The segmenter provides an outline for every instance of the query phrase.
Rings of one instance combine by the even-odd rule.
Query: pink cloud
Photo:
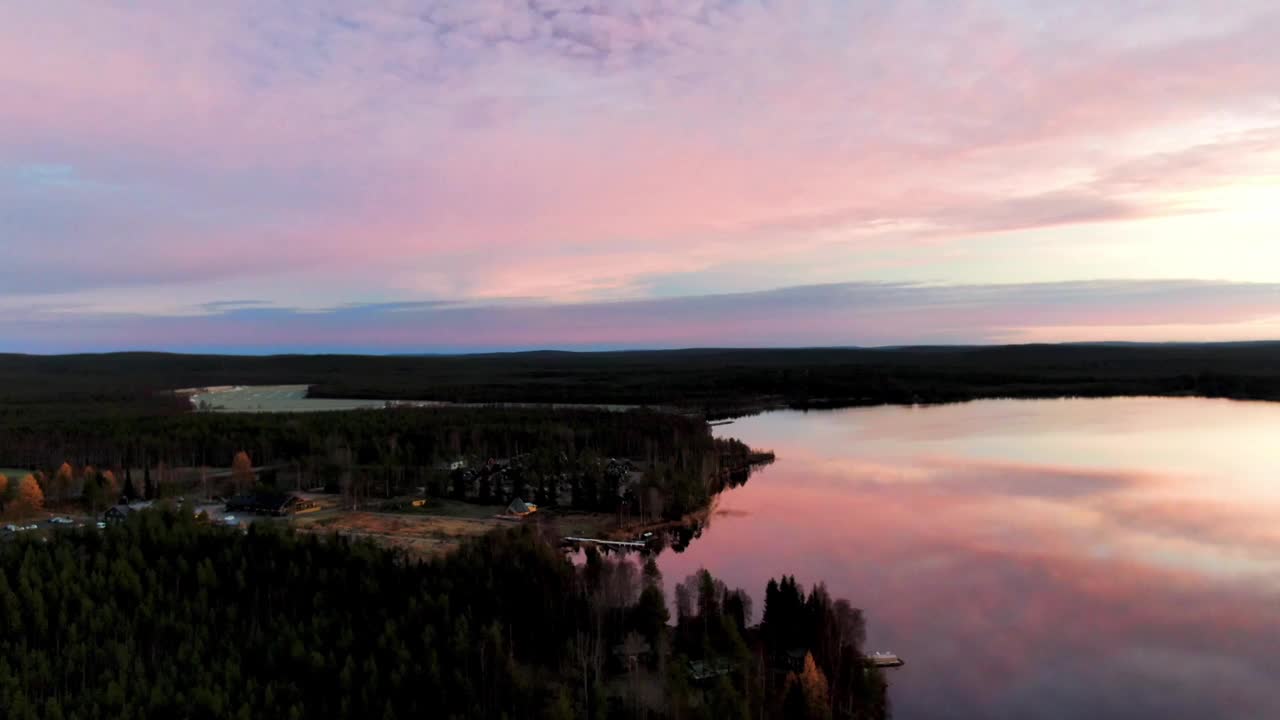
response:
[[[821,272],[823,257],[854,266],[863,254],[905,251],[932,262],[902,280],[932,277],[963,283],[967,271],[926,248],[972,246],[997,233],[1168,216],[1203,209],[1184,194],[1265,176],[1270,165],[1248,159],[1276,144],[1264,129],[1277,119],[1273,82],[1280,59],[1266,32],[1275,16],[1267,3],[1241,3],[1202,19],[1193,3],[1177,3],[1158,13],[1093,4],[1067,14],[1054,5],[790,3],[401,3],[356,9],[342,3],[213,3],[175,12],[144,4],[88,4],[59,0],[16,8],[0,33],[0,80],[13,100],[0,107],[0,220],[10,263],[0,269],[0,292],[32,292],[50,285],[27,279],[60,271],[81,287],[166,284],[182,288],[242,277],[268,291],[280,273],[306,267],[321,283],[347,277],[373,295],[466,299],[535,295],[558,300],[643,296],[656,278],[705,273],[734,264],[765,268],[788,261]],[[64,163],[98,187],[22,188],[14,178],[24,165]],[[1189,131],[1225,114],[1234,119],[1219,132]]]

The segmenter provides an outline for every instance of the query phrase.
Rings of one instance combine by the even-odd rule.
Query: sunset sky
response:
[[[1274,0],[1077,2],[762,0],[277,1],[39,0],[0,7],[0,352],[122,350],[422,352],[538,348],[841,345],[1108,340],[1280,339],[1280,8]]]

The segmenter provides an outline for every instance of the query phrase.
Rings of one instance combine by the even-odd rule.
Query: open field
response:
[[[396,514],[359,511],[297,516],[294,520],[294,527],[301,532],[332,532],[355,538],[369,539],[380,545],[404,551],[412,557],[424,558],[450,552],[458,547],[467,538],[484,534],[498,527],[505,527],[509,524],[492,518],[492,508],[487,508],[490,512],[488,519],[420,514]]]
[[[308,397],[309,385],[249,385],[177,390],[179,394],[189,394],[193,408],[203,411],[220,412],[310,412],[384,408],[391,404],[424,407],[454,406],[459,407],[484,407],[495,405],[507,408],[595,409],[614,411],[626,411],[640,406],[615,404],[514,402],[492,403],[455,403],[443,401],[340,398]]]
[[[502,514],[505,510],[505,505],[499,504],[484,504],[464,502],[452,499],[431,497],[427,499],[426,503],[423,507],[414,509],[408,514],[465,519],[492,520],[495,515]]]
[[[581,536],[631,540],[643,529],[660,529],[680,524],[660,522],[647,525],[634,522],[619,526],[616,515],[608,513],[555,510],[541,511],[524,519],[497,519],[504,511],[504,505],[470,503],[430,497],[424,507],[398,512],[329,510],[305,515],[295,515],[290,522],[299,532],[331,532],[354,538],[369,539],[380,545],[405,551],[412,557],[424,558],[452,552],[464,539],[523,522],[538,523],[557,536]]]
[[[226,389],[212,389],[208,392],[198,392],[191,394],[191,403],[198,409],[223,412],[289,412],[334,411],[385,407],[387,401],[376,399],[335,399],[307,397],[308,385],[264,385],[260,386],[238,386]]]
[[[632,539],[636,533],[629,527],[619,528],[616,515],[612,513],[552,510],[544,513],[543,521],[551,525],[559,536],[592,537],[606,539]]]

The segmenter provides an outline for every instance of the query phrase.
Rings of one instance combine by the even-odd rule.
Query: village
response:
[[[384,497],[370,496],[369,487],[353,481],[302,489],[301,477],[294,478],[295,489],[281,490],[290,475],[288,466],[253,466],[241,452],[227,471],[204,468],[143,468],[143,483],[134,483],[131,469],[121,487],[114,472],[62,465],[51,477],[38,471],[1,470],[0,505],[8,522],[0,526],[0,541],[26,533],[42,534],[84,528],[104,529],[147,509],[190,513],[203,522],[247,531],[254,523],[285,525],[300,533],[336,534],[398,550],[413,558],[424,559],[454,550],[464,540],[511,524],[534,523],[543,533],[568,548],[589,544],[605,550],[630,551],[650,549],[660,539],[657,531],[672,524],[650,510],[661,501],[644,485],[644,475],[630,459],[604,458],[599,481],[617,496],[615,512],[577,509],[580,486],[563,473],[532,488],[522,480],[530,455],[474,461],[459,459],[436,465],[435,483]]]

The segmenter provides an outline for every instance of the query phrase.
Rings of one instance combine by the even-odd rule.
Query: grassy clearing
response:
[[[574,511],[558,512],[547,512],[547,517],[560,535],[565,536],[606,538],[611,532],[616,532],[618,528],[616,515],[608,513],[578,512]]]
[[[245,386],[232,389],[219,389],[212,392],[194,394],[191,400],[196,407],[221,412],[297,412],[346,410],[385,407],[386,400],[342,399],[319,399],[307,397],[308,385],[273,385],[269,386]]]
[[[364,512],[357,511],[312,518],[300,515],[294,522],[300,532],[332,532],[355,538],[369,539],[382,546],[402,550],[412,556],[423,558],[450,552],[458,547],[465,539],[484,534],[506,523],[497,520],[473,518]]]
[[[414,509],[413,513],[428,516],[479,519],[491,520],[494,515],[501,514],[505,511],[505,505],[486,505],[433,497],[428,499],[423,507]]]

